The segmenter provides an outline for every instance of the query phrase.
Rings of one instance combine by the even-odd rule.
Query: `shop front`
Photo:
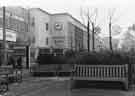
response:
[[[29,45],[27,41],[28,39],[26,38],[29,38],[25,36],[28,35],[24,33],[23,35],[21,32],[21,34],[11,30],[7,30],[6,28],[6,49],[7,61],[5,65],[12,65],[10,61],[11,61],[11,57],[12,58],[16,59],[14,60],[17,61],[17,58],[21,58],[22,64],[23,67],[25,68],[29,68]],[[0,32],[0,65],[2,65],[3,61],[2,62],[4,55],[3,57],[4,52],[3,45],[3,39],[2,35],[3,37],[2,33],[3,33],[1,29]]]
[[[2,63],[5,61],[3,61],[4,59],[4,55],[6,52],[6,62],[5,66],[6,65],[9,64],[9,59],[12,55],[14,53],[13,46],[16,41],[16,32],[8,29],[6,29],[6,44],[5,48],[6,47],[4,52],[4,48],[3,35],[3,30],[4,29],[0,28],[0,65],[5,65]]]
[[[27,50],[27,45],[19,44],[15,43],[17,44],[14,44],[13,51],[14,53],[12,55],[17,58],[20,57],[22,58],[22,64],[23,68],[28,68],[28,64],[27,59],[28,61],[27,57],[28,58],[27,52],[28,48]]]

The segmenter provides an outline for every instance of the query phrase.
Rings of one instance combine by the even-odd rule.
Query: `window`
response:
[[[47,46],[49,41],[48,40],[48,36],[46,39],[46,44]]]
[[[35,18],[33,16],[31,24],[33,26],[35,26]]]
[[[49,27],[48,29],[49,26],[47,22],[46,25],[46,31],[48,31]]]
[[[0,44],[0,48],[3,48],[3,44],[1,42]]]

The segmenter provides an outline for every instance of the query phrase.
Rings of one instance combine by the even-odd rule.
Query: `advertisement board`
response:
[[[57,48],[65,48],[65,36],[55,36],[52,38],[54,41],[54,47]]]
[[[26,47],[24,46],[15,46],[13,47],[14,53],[14,55],[22,56],[26,56]]]
[[[16,38],[17,36],[15,31],[10,30],[6,29],[6,40],[9,41],[16,42]],[[0,40],[3,40],[3,30],[4,29],[0,28]]]
[[[64,40],[55,40],[55,47],[58,48],[64,48],[65,45]]]

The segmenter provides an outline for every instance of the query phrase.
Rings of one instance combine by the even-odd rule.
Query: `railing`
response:
[[[117,80],[115,81],[121,80],[119,81],[124,80],[122,81],[127,80],[128,80],[128,64],[124,64],[126,65],[74,65],[73,68],[74,71],[72,73],[72,79],[85,80],[105,80],[109,81],[108,80],[112,81]]]

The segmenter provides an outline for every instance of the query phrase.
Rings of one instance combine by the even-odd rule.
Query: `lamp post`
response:
[[[87,29],[87,41],[88,53],[90,50],[90,39],[89,26],[89,18],[88,16],[88,20]]]
[[[6,26],[5,21],[5,11],[6,9],[4,5],[3,7],[3,54],[4,56],[3,61],[3,65],[6,65],[7,60],[7,56],[6,43],[6,33],[5,24]]]

